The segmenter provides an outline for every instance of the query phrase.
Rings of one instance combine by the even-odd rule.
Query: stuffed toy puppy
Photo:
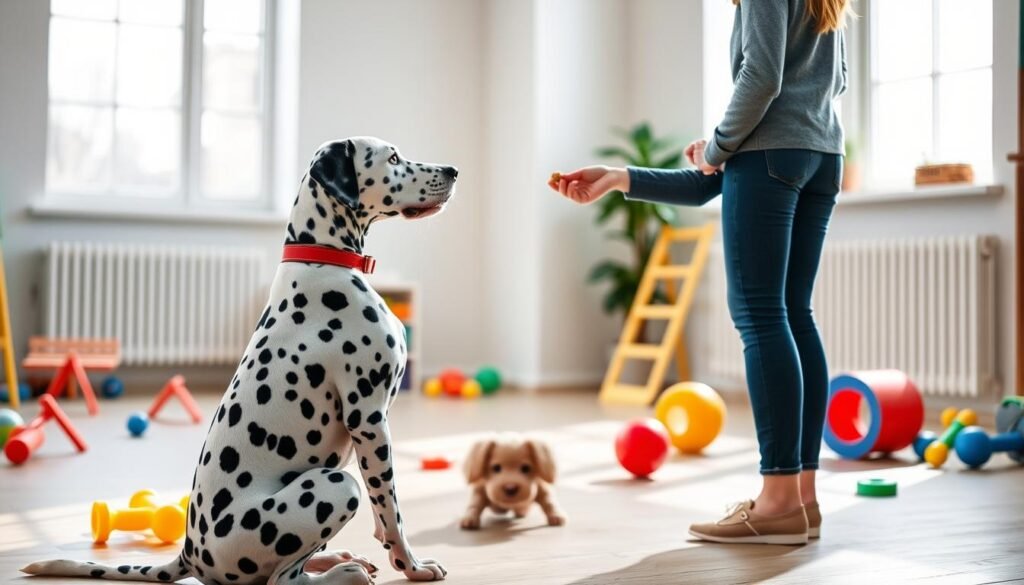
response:
[[[464,470],[471,492],[470,501],[460,527],[468,530],[480,528],[482,514],[487,507],[497,514],[505,514],[510,511],[518,518],[526,516],[531,506],[535,503],[539,505],[546,516],[549,525],[558,526],[566,523],[566,517],[556,500],[553,487],[556,473],[556,466],[549,447],[543,442],[533,439],[527,439],[517,434],[505,434],[481,440],[473,445],[466,460]]]

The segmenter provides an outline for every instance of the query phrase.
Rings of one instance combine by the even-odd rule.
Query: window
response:
[[[869,137],[870,164],[868,181],[875,186],[907,184],[912,181],[914,167],[925,162],[967,162],[973,165],[977,178],[986,179],[992,175],[992,77],[993,17],[991,0],[901,0],[870,3],[868,41],[870,55],[869,126],[863,134]]]
[[[270,127],[269,88],[270,51],[267,28],[268,0],[52,0],[49,45],[49,116],[46,173],[47,196],[118,205],[141,200],[158,201],[173,209],[256,204],[269,208],[268,136]]]

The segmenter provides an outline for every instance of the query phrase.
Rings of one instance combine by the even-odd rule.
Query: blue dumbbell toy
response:
[[[994,452],[1003,452],[1024,454],[1024,434],[1014,431],[999,434],[992,436],[987,435],[983,428],[978,426],[972,426],[964,429],[958,436],[955,442],[955,447],[957,454],[961,461],[970,467],[975,468],[980,467],[986,463]]]

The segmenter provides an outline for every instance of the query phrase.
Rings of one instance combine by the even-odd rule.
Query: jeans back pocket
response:
[[[769,176],[790,186],[799,189],[803,187],[810,178],[814,171],[813,158],[815,153],[809,150],[799,149],[773,149],[775,150],[764,150],[767,169]]]

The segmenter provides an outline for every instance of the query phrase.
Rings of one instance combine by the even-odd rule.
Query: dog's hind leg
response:
[[[267,548],[268,556],[276,555],[275,570],[267,585],[368,585],[372,580],[365,564],[353,559],[349,562],[340,559],[320,574],[305,573],[304,566],[354,515],[359,504],[360,490],[357,481],[348,472],[326,468],[317,468],[304,472],[278,492],[265,500],[261,506],[264,516],[260,529],[262,542]],[[331,563],[324,563],[317,557],[311,569],[324,568]]]

